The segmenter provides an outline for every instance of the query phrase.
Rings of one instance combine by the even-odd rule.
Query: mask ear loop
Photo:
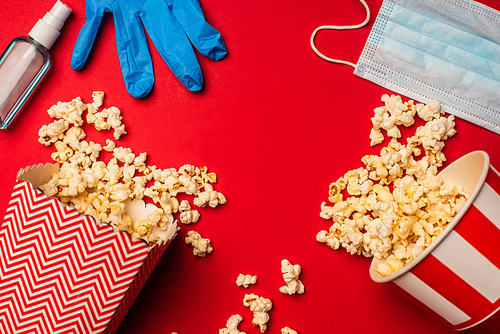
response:
[[[324,25],[319,27],[314,30],[312,34],[310,39],[310,43],[311,47],[316,54],[323,59],[330,62],[340,64],[349,65],[356,69],[356,64],[352,63],[348,61],[330,58],[321,53],[316,47],[314,41],[316,34],[321,30],[327,29],[332,30],[348,30],[361,28],[367,24],[370,18],[370,10],[368,6],[364,0],[359,0],[364,6],[367,12],[365,20],[361,23],[356,25],[347,25],[343,26],[329,25]]]

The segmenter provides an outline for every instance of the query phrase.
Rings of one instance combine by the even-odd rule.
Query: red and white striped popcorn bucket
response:
[[[80,214],[72,207],[63,205],[58,199],[48,197],[35,187],[49,180],[51,173],[57,172],[58,165],[40,164],[21,170],[3,221],[0,225],[0,334],[25,334],[71,333],[106,334],[115,332],[168,246],[177,231],[177,225],[172,225],[171,236],[167,242],[149,249],[145,242],[138,240],[133,241],[127,233],[114,231],[109,224],[98,224],[89,216]],[[144,217],[156,208],[141,201],[131,201],[127,209],[130,216]]]
[[[406,297],[433,315],[451,329],[468,333],[500,333],[500,252],[498,248],[500,244],[500,173],[490,163],[488,155],[482,151],[475,151],[464,156],[452,163],[439,174],[445,182],[451,185],[461,185],[470,195],[463,207],[438,237],[419,255],[405,267],[386,277],[381,276],[375,269],[380,260],[373,259],[370,269],[371,278],[377,283],[388,283]]]

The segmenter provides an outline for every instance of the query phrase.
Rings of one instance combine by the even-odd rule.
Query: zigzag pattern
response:
[[[90,216],[82,216],[73,208],[63,205],[56,199],[47,197],[28,182],[23,180],[15,186],[0,232],[0,333],[22,334],[27,333],[99,333],[103,332],[148,254],[148,246],[142,241],[132,242],[127,233],[115,233],[109,225],[97,225]]]

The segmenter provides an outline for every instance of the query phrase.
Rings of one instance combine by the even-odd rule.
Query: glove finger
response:
[[[154,83],[154,77],[153,66],[149,50],[145,33],[140,20],[134,13],[126,13],[127,17],[125,17],[123,12],[119,10],[114,12],[115,30],[116,40],[118,55],[123,77],[127,90],[133,97],[141,98],[150,93]]]
[[[201,89],[203,84],[202,72],[190,42],[183,30],[164,1],[159,1],[152,7],[145,8],[142,16],[142,20],[150,37],[161,56],[172,71],[185,87],[191,91],[197,91]]]
[[[173,13],[194,46],[204,55],[215,60],[219,60],[225,57],[227,53],[227,49],[224,41],[220,33],[207,22],[202,11],[199,0],[171,0],[171,8]]]
[[[77,38],[73,51],[71,61],[71,67],[76,70],[78,70],[82,68],[86,62],[92,47],[98,30],[102,20],[103,14],[103,10],[101,7],[100,11],[96,11],[89,7],[87,7],[86,12],[86,16],[87,18],[85,23],[81,29]]]

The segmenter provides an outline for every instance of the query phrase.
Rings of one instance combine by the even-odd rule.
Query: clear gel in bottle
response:
[[[72,10],[62,2],[58,0],[51,10],[45,14],[43,18],[38,21],[29,33],[27,37],[18,37],[12,40],[0,58],[0,129],[6,129],[13,119],[19,112],[22,106],[49,69],[51,61],[49,52],[48,51],[59,35],[59,32]]]

